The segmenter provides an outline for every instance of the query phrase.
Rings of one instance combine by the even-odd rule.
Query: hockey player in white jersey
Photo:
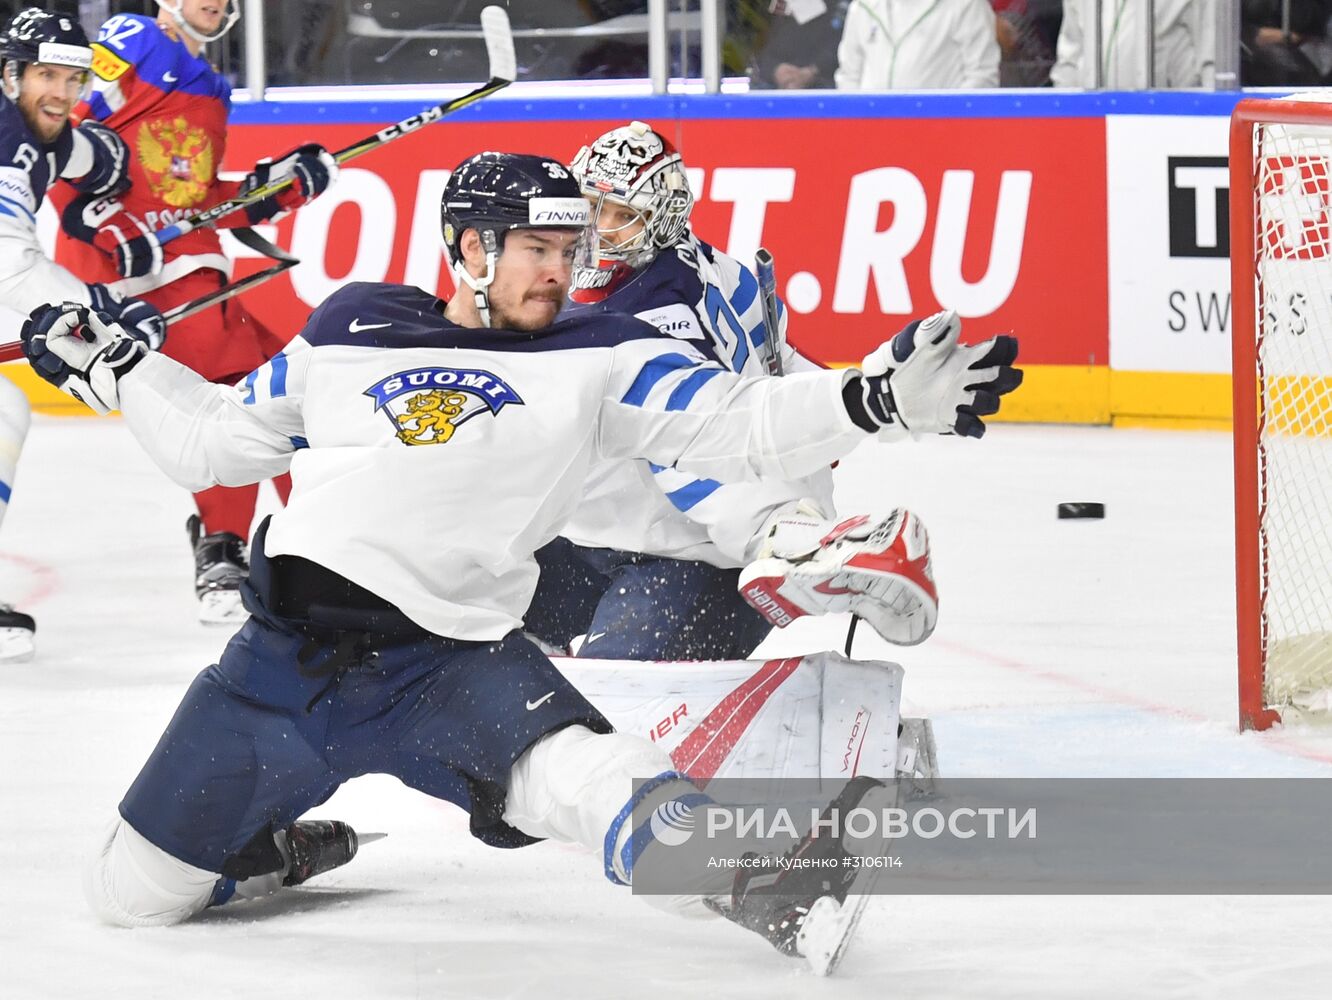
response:
[[[992,384],[1012,369],[981,364],[989,347],[916,343],[907,362],[891,362],[891,343],[867,358],[864,371],[806,373],[783,379],[745,379],[628,315],[590,313],[559,320],[575,258],[586,242],[589,206],[561,163],[540,157],[485,152],[457,167],[444,189],[443,233],[460,291],[446,303],[409,286],[352,284],[329,297],[285,350],[233,389],[214,385],[132,339],[116,324],[82,307],[39,308],[24,328],[24,349],[38,373],[101,411],[119,407],[133,433],[161,468],[187,488],[257,481],[291,469],[290,502],[258,531],[244,598],[252,615],[214,666],[200,674],[124,799],[85,883],[91,904],[103,919],[125,926],[178,923],[209,905],[299,879],[350,858],[355,839],[346,830],[311,831],[296,819],[360,773],[385,773],[470,811],[472,834],[496,846],[519,846],[548,836],[597,851],[612,882],[630,883],[636,862],[662,845],[644,810],[697,805],[703,798],[656,743],[617,732],[518,629],[538,575],[532,553],[555,536],[579,500],[589,467],[602,459],[638,457],[701,475],[736,479],[809,475],[908,413],[935,413],[955,422],[976,391],[958,392],[956,373],[978,386]],[[712,908],[795,955],[838,913],[857,869],[845,864],[835,878],[791,865],[776,896],[751,892],[750,872],[709,892]],[[847,848],[830,825],[801,842],[802,856],[840,860]],[[872,804],[883,786],[857,777],[830,804],[837,811]],[[694,387],[686,406],[671,406],[685,384]],[[298,872],[292,842],[305,843]]]
[[[536,554],[543,571],[526,623],[527,630],[555,648],[566,648],[577,635],[586,635],[577,655],[610,659],[723,660],[747,658],[775,624],[782,627],[801,615],[856,611],[890,641],[911,645],[927,638],[937,620],[937,601],[924,526],[905,509],[877,517],[834,517],[831,472],[825,468],[802,480],[728,484],[637,460],[596,465],[586,486],[586,497],[559,538]],[[642,121],[608,131],[578,152],[571,167],[592,207],[600,239],[597,266],[580,268],[574,274],[573,308],[632,313],[710,357],[726,369],[757,377],[768,374],[764,311],[757,279],[745,265],[699,239],[688,226],[693,200],[681,157],[668,140]],[[779,302],[782,370],[793,373],[821,369],[786,344],[786,311]],[[956,327],[956,315],[945,313],[926,321],[930,329]]]
[[[128,152],[117,134],[93,122],[71,129],[68,113],[87,87],[93,51],[77,21],[32,8],[17,14],[0,32],[0,344],[15,341],[22,316],[43,302],[68,301],[91,305],[110,314],[154,348],[162,342],[166,327],[157,309],[135,300],[122,300],[100,285],[88,286],[45,256],[37,238],[36,213],[55,177],[65,177],[81,191],[97,194],[113,190],[125,177]],[[0,522],[12,495],[14,472],[31,419],[27,397],[9,380],[0,375]],[[30,659],[35,650],[35,624],[31,616],[0,603],[0,661]]]

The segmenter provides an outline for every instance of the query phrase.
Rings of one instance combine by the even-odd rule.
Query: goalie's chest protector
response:
[[[131,188],[122,197],[127,209],[159,229],[219,200],[213,191],[225,152],[231,87],[203,56],[193,57],[182,42],[171,40],[150,18],[124,15],[106,21],[93,48],[94,89],[87,101],[76,110],[76,118],[96,118],[116,130],[129,147]],[[205,227],[175,241],[169,255],[221,252],[216,230]]]

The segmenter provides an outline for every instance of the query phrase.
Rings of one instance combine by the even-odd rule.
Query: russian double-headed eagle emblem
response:
[[[204,201],[215,176],[215,157],[212,143],[205,129],[190,125],[184,117],[177,116],[173,119],[160,119],[148,122],[139,130],[136,140],[137,153],[153,193],[166,204],[178,208],[191,207]]]

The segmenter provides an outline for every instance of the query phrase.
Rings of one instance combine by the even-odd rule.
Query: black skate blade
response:
[[[359,833],[359,831],[356,835],[359,847],[385,838],[389,835],[383,832],[375,832]]]

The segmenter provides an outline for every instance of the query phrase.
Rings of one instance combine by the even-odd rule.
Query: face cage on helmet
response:
[[[12,102],[17,103],[22,93],[22,76],[27,66],[39,64],[25,62],[15,59],[6,59],[0,67],[0,91]],[[92,91],[92,75],[90,70],[84,70],[78,92],[71,97],[75,104],[86,99]]]
[[[227,5],[227,16],[215,34],[209,35],[202,33],[188,24],[183,13],[184,0],[178,0],[174,6],[166,0],[157,0],[158,5],[169,13],[179,29],[196,41],[204,45],[224,37],[239,19],[241,15],[239,0],[223,0]]]
[[[624,198],[615,196],[608,192],[598,191],[590,215],[595,233],[598,253],[601,259],[623,262],[635,269],[644,266],[654,258],[658,248],[652,236],[651,216],[627,202]],[[597,224],[605,204],[626,208],[635,213],[637,220],[642,222],[643,228],[626,242],[618,243],[609,238],[633,224],[634,219],[617,228],[604,229]]]

